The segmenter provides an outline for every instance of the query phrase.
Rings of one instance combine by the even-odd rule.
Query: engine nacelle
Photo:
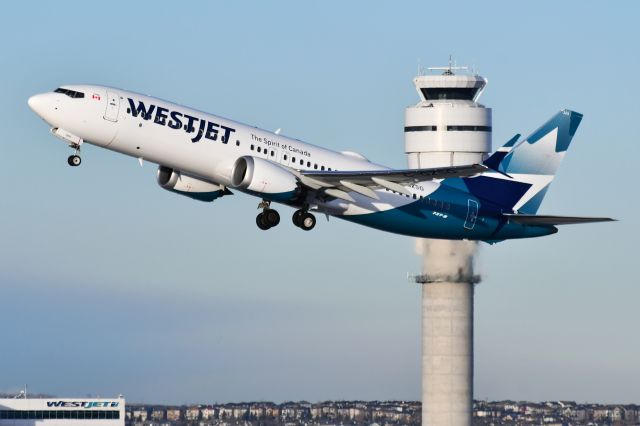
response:
[[[217,184],[195,178],[165,166],[159,166],[157,174],[157,181],[160,186],[165,189],[200,201],[210,202],[226,194],[225,188]]]
[[[300,188],[296,176],[284,168],[264,159],[250,156],[244,156],[237,159],[232,169],[231,180],[232,186],[241,189],[261,194],[267,199],[275,201],[291,201],[300,195]]]

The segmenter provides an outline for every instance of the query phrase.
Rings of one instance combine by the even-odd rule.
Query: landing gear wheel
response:
[[[316,219],[314,215],[310,213],[306,212],[304,212],[301,217],[300,220],[300,228],[306,231],[309,231],[314,228],[314,227],[316,223]]]
[[[80,165],[81,163],[81,157],[78,155],[72,155],[68,157],[68,164],[73,167],[76,167]]]
[[[256,223],[258,227],[262,230],[267,230],[271,227],[266,223],[264,213],[261,213],[257,215],[256,219]]]
[[[280,217],[279,213],[275,210],[271,209],[265,209],[262,214],[263,214],[263,221],[271,227],[277,226],[280,222]]]
[[[298,227],[302,226],[301,225],[301,219],[305,212],[304,210],[299,210],[295,211],[292,217],[293,224]]]

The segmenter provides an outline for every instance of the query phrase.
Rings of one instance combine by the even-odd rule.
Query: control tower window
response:
[[[84,93],[62,88],[58,88],[53,92],[57,93],[61,93],[66,95],[72,98],[84,98]]]
[[[486,126],[466,125],[451,125],[447,126],[447,131],[480,131],[489,132],[493,131],[491,126]]]
[[[476,94],[479,88],[422,88],[421,91],[426,100],[444,100],[448,99],[457,100],[472,100]]]
[[[406,126],[404,129],[405,132],[429,131],[437,131],[437,126],[433,126],[429,125],[430,126]]]

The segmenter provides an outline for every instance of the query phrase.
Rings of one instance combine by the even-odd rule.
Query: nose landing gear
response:
[[[78,155],[72,155],[70,156],[69,156],[67,161],[70,166],[75,167],[79,166],[81,163],[81,157]]]
[[[80,149],[81,142],[79,143],[75,143],[70,145],[71,148],[75,149],[75,154],[72,155],[68,157],[67,161],[70,166],[75,167],[79,166],[81,164]]]

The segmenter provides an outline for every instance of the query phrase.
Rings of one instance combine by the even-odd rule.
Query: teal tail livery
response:
[[[261,211],[256,218],[258,229],[267,230],[280,224],[280,215],[273,204],[293,207],[292,222],[297,227],[308,232],[316,226],[315,212],[384,231],[416,237],[495,242],[511,239],[536,237],[556,233],[558,225],[605,221],[610,218],[537,215],[538,210],[582,119],[581,114],[568,110],[561,111],[523,140],[517,134],[481,164],[419,169],[394,169],[371,162],[361,155],[350,151],[338,152],[272,132],[156,98],[116,88],[94,85],[64,85],[53,91],[32,96],[27,104],[50,128],[51,133],[75,151],[67,160],[70,166],[80,166],[80,151],[87,145],[93,145],[158,165],[157,182],[162,189],[203,202],[224,202],[236,192],[258,197]]]
[[[482,198],[521,213],[532,214],[536,213],[569,147],[583,116],[579,113],[563,109],[525,139],[517,143],[517,136],[513,138],[486,160],[484,164],[496,172],[495,176],[489,173],[481,177],[464,179],[470,191]]]

